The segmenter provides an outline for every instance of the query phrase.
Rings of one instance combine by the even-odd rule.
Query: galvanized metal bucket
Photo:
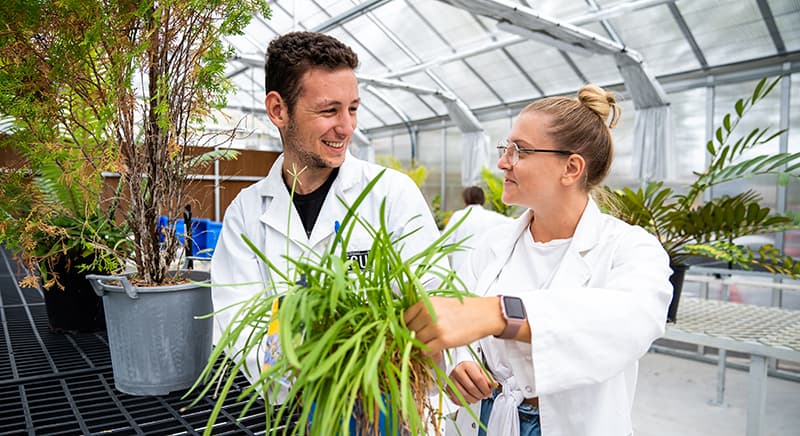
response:
[[[149,287],[133,286],[126,276],[86,275],[96,293],[103,298],[115,386],[120,391],[134,395],[163,395],[173,391],[185,389],[192,385],[206,364],[211,351],[213,322],[211,318],[197,319],[213,312],[208,272],[186,271],[187,277],[195,283],[165,286]]]

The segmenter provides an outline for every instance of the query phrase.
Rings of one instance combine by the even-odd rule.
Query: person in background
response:
[[[243,234],[281,271],[294,281],[299,280],[287,259],[296,259],[324,251],[331,243],[347,211],[341,200],[352,205],[365,188],[383,170],[387,170],[356,211],[362,219],[377,226],[380,221],[381,202],[386,201],[386,230],[399,237],[406,235],[401,255],[410,257],[427,247],[440,235],[429,208],[420,191],[411,179],[402,173],[360,160],[347,151],[356,127],[360,101],[355,73],[358,63],[357,55],[347,46],[331,36],[313,32],[292,32],[274,39],[269,45],[266,58],[265,104],[268,117],[279,130],[284,151],[273,164],[266,178],[241,191],[226,210],[218,243],[210,265],[216,334],[221,334],[230,323],[237,309],[222,310],[271,288],[272,273],[243,240]],[[349,241],[347,256],[365,265],[373,239],[362,226],[356,225]],[[273,342],[268,341],[261,353],[252,353],[246,357],[250,377],[257,378],[262,365],[270,363]],[[272,285],[280,290],[288,284],[275,281]],[[241,337],[239,347],[247,338]]]
[[[453,269],[457,271],[467,258],[469,251],[486,230],[512,221],[509,217],[484,208],[485,196],[483,189],[478,186],[473,186],[463,189],[462,197],[466,207],[454,212],[444,230],[446,232],[460,221],[466,215],[463,222],[458,226],[448,238],[448,242],[453,243],[464,240],[464,250],[454,252],[451,256],[451,264]]]
[[[657,239],[640,227],[632,226],[600,211],[590,193],[606,176],[613,156],[611,131],[621,114],[613,95],[589,84],[580,89],[577,98],[555,97],[536,101],[522,110],[506,140],[500,142],[498,167],[504,172],[503,202],[529,208],[515,223],[485,230],[488,235],[478,244],[459,273],[468,289],[481,296],[460,300],[432,296],[431,305],[438,318],[435,323],[423,303],[410,307],[404,315],[408,326],[426,346],[425,351],[436,358],[444,349],[477,342],[477,348],[484,358],[489,375],[462,348],[453,351],[449,367],[457,389],[467,402],[473,404],[489,435],[625,436],[632,434],[631,413],[637,378],[638,360],[663,333],[671,295],[669,258]],[[485,433],[463,409],[455,419],[462,434]]]

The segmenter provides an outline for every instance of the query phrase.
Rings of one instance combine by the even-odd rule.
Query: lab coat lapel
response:
[[[287,237],[295,243],[299,245],[303,245],[307,243],[307,239],[303,225],[297,212],[290,200],[289,191],[285,185],[281,174],[282,170],[283,154],[276,160],[267,177],[268,183],[264,185],[260,193],[262,197],[266,197],[266,206],[260,217],[260,221],[284,237]],[[288,227],[286,219],[287,215],[289,219]]]
[[[479,279],[475,287],[474,292],[479,295],[486,295],[490,286],[496,279],[507,262],[512,253],[515,244],[521,233],[527,230],[531,219],[532,212],[528,209],[524,214],[515,220],[515,225],[512,232],[509,233],[507,237],[497,242],[489,245],[488,249],[492,252],[491,258],[494,259],[486,268],[486,272],[479,274]]]
[[[576,229],[569,247],[557,269],[549,286],[550,288],[583,287],[588,283],[591,277],[591,267],[586,261],[585,257],[598,243],[602,231],[601,226],[600,212],[595,202],[590,198]]]
[[[336,231],[337,221],[340,225],[347,212],[347,208],[342,202],[342,200],[349,204],[360,192],[352,192],[358,181],[360,174],[360,167],[359,162],[352,157],[348,151],[344,161],[334,182],[325,200],[310,237],[310,246],[315,247],[322,241],[330,237]]]

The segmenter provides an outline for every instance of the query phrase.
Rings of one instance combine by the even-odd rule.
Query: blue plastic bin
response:
[[[221,231],[222,223],[203,218],[192,218],[192,237],[193,241],[192,248],[192,255],[196,257],[210,258],[212,255]],[[185,236],[185,226],[183,218],[175,220],[175,228],[176,234],[181,244],[184,244]],[[168,218],[165,216],[160,216],[158,223],[158,228],[160,229],[168,225]],[[159,238],[163,243],[163,234]]]

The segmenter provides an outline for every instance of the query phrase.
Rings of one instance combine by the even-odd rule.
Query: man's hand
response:
[[[470,361],[465,361],[456,366],[450,374],[450,377],[457,389],[468,403],[471,404],[491,396],[493,390],[498,384],[485,373],[477,363]],[[448,385],[447,392],[448,396],[455,404],[464,405],[458,398],[452,389]]]

